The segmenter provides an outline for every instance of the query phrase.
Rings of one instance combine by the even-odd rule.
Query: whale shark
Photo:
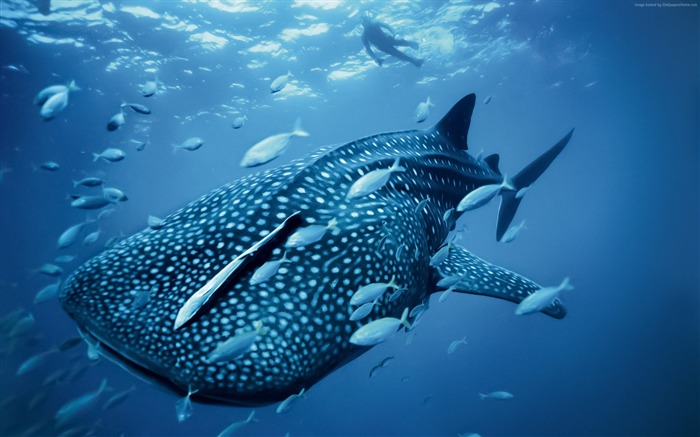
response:
[[[304,390],[369,349],[349,342],[352,333],[376,320],[402,317],[408,330],[441,284],[449,282],[453,292],[491,297],[517,303],[541,288],[535,281],[481,259],[449,238],[461,214],[455,209],[465,195],[487,185],[502,184],[495,238],[502,239],[523,199],[515,194],[531,185],[563,150],[573,134],[573,130],[505,183],[497,154],[481,158],[470,155],[467,138],[476,97],[472,93],[459,100],[436,125],[431,128],[378,134],[337,145],[323,147],[301,159],[240,178],[196,200],[163,219],[161,226],[141,230],[79,266],[64,283],[58,299],[90,345],[132,372],[177,393],[194,393],[193,401],[253,406],[278,402]],[[375,299],[369,315],[354,321],[351,298],[360,288],[380,283],[397,285]],[[540,312],[559,319],[567,315],[564,306],[557,299]],[[354,184],[363,185],[362,195],[347,196]],[[265,281],[250,281],[263,265]]]

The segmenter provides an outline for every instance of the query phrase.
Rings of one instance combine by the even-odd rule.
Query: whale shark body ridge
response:
[[[340,145],[323,147],[306,158],[244,177],[211,192],[165,218],[161,227],[144,229],[81,265],[64,284],[59,298],[65,311],[75,320],[84,336],[111,357],[126,363],[124,367],[158,381],[163,386],[183,393],[196,390],[192,400],[250,405],[278,402],[309,387],[333,371],[369,349],[349,343],[350,336],[363,325],[385,317],[398,318],[406,308],[424,306],[442,278],[459,276],[453,291],[489,296],[517,303],[541,287],[527,278],[482,260],[453,242],[444,260],[431,266],[431,258],[443,246],[461,213],[454,211],[461,198],[480,187],[503,182],[497,155],[480,160],[468,154],[467,137],[476,96],[471,94],[463,98],[431,129],[378,134]],[[497,229],[498,240],[509,226],[521,200],[514,193],[534,183],[570,140],[572,132],[511,179],[514,190],[502,190]],[[403,290],[399,293],[385,293],[376,300],[369,316],[361,320],[349,319],[355,309],[349,300],[360,287],[379,282],[389,283],[392,278]],[[227,339],[253,330],[259,322],[265,327],[266,335],[259,335],[243,355],[231,361],[210,362],[205,358]],[[399,158],[404,171],[392,173],[386,184],[363,196],[350,199],[345,195],[355,181],[375,170],[388,168]],[[331,222],[336,225],[302,246],[285,248],[285,239],[297,229]],[[271,278],[259,283],[250,281],[256,269],[266,262],[285,255],[286,260]],[[541,312],[555,318],[563,318],[567,312],[558,300]],[[151,291],[147,303],[134,304],[144,291]]]

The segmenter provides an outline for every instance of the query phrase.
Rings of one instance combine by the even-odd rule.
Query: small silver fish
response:
[[[135,147],[136,151],[143,151],[145,148],[149,143],[149,140],[145,141],[133,140],[133,139],[129,141],[134,144],[135,144]]]
[[[190,151],[195,151],[202,147],[203,143],[202,139],[198,137],[193,137],[186,140],[182,143],[178,145],[179,144],[172,144],[173,150],[182,149]]]
[[[240,164],[243,167],[252,167],[264,164],[278,157],[285,152],[292,137],[308,137],[309,133],[302,129],[300,119],[297,119],[291,132],[272,135],[260,141],[248,149],[245,153]]]
[[[388,181],[392,173],[397,172],[404,172],[406,169],[400,166],[400,158],[397,158],[392,165],[392,166],[386,169],[380,169],[374,170],[364,175],[354,182],[347,192],[346,199],[349,200],[365,196],[370,194],[384,187]]]
[[[406,289],[407,288],[398,288],[389,296],[388,301],[388,302],[392,302],[400,297],[402,294]]]
[[[34,300],[34,304],[42,303],[51,299],[58,295],[60,288],[61,282],[60,280],[55,283],[50,284],[46,286],[36,293]]]
[[[92,232],[85,237],[83,241],[83,245],[88,246],[92,245],[93,244],[99,239],[101,231],[100,229],[96,229],[98,230]]]
[[[455,213],[455,209],[454,208],[450,208],[443,213],[443,221],[449,225],[450,225],[450,220],[452,219],[452,215]]]
[[[247,118],[246,116],[238,116],[240,117],[236,117],[232,122],[231,125],[233,129],[239,129],[243,127]]]
[[[395,257],[396,261],[399,261],[404,249],[406,248],[406,246],[405,244],[401,244],[397,249],[395,253]]]
[[[468,193],[459,203],[456,210],[459,212],[474,210],[488,203],[489,202],[504,189],[508,189],[513,190],[514,188],[507,179],[505,175],[501,184],[491,184],[482,186]]]
[[[282,259],[269,261],[265,263],[257,269],[253,275],[250,280],[250,285],[255,285],[263,282],[267,280],[276,274],[282,264],[291,262],[286,256],[286,252],[284,252]]]
[[[125,152],[120,149],[114,148],[107,148],[102,152],[98,154],[93,152],[93,163],[101,159],[102,159],[108,162],[117,162],[123,160],[126,156]]]
[[[84,228],[85,224],[84,222],[72,226],[67,229],[60,235],[56,246],[60,249],[63,249],[69,247],[75,243],[82,232]]]
[[[66,92],[62,92],[52,95],[43,105],[40,110],[40,115],[47,121],[52,119],[56,117],[58,113],[62,111],[67,107],[69,99],[69,94],[66,90]]]
[[[447,353],[450,354],[454,353],[459,346],[459,345],[463,344],[467,344],[466,336],[460,340],[456,340],[451,342],[447,350]]]
[[[208,354],[204,361],[208,363],[216,363],[234,360],[242,356],[250,350],[257,339],[259,335],[264,335],[262,320],[254,322],[254,330],[238,334],[218,344],[214,350]]]
[[[148,290],[144,290],[136,291],[136,294],[132,302],[132,308],[137,309],[142,307],[148,303],[152,295],[156,290],[155,286]]]
[[[427,197],[419,202],[416,207],[415,206],[414,212],[416,215],[420,214],[424,209],[430,199],[431,198]]]
[[[255,410],[253,410],[249,415],[247,419],[235,422],[230,425],[218,434],[217,437],[229,437],[233,435],[237,431],[245,425],[255,420],[254,418]]]
[[[41,90],[35,97],[34,102],[33,100],[34,105],[41,106],[52,96],[59,93],[64,93],[69,91],[68,86],[64,85],[52,85]],[[74,80],[71,84],[75,85]]]
[[[55,264],[45,263],[38,270],[38,272],[48,276],[52,276],[54,277],[59,276],[63,273],[63,269]]]
[[[117,188],[113,187],[104,187],[102,191],[103,196],[112,203],[116,203],[122,201],[127,201],[128,197],[123,191]]]
[[[415,109],[414,114],[414,119],[417,123],[421,123],[425,121],[429,116],[429,107],[434,105],[430,100],[429,96],[425,102],[420,102]]]
[[[69,100],[69,93],[72,91],[76,91],[80,89],[73,80],[65,89],[48,96],[42,105],[40,110],[40,114],[44,120],[48,121],[54,118],[67,107]],[[48,89],[45,89],[40,92],[35,101],[41,101],[45,97],[41,94]],[[57,87],[50,90],[53,91],[57,90]]]
[[[292,75],[291,71],[287,71],[289,72],[285,75],[279,76],[272,81],[270,86],[270,90],[271,94],[279,92],[287,85],[289,79]]]
[[[329,230],[337,231],[337,220],[333,218],[325,225],[312,225],[299,229],[288,237],[284,247],[291,248],[302,247],[319,241],[325,234]]]
[[[306,388],[302,388],[299,394],[293,394],[280,403],[275,412],[279,414],[289,411],[291,408],[293,403],[297,401],[299,398],[304,397],[305,389]]]
[[[152,229],[156,230],[161,228],[165,225],[165,221],[164,220],[160,218],[155,216],[149,215],[147,222],[149,227]]]
[[[349,320],[354,321],[360,320],[366,317],[370,314],[373,307],[376,302],[376,300],[373,302],[368,302],[362,305],[355,310],[350,316]]]
[[[439,299],[439,303],[441,303],[445,301],[452,293],[454,289],[455,285],[452,285],[446,290],[442,292]]]
[[[75,208],[88,210],[99,209],[111,204],[113,203],[102,196],[82,196],[77,198],[71,202],[71,206]]]
[[[517,315],[522,315],[534,313],[540,311],[553,304],[563,290],[572,290],[575,288],[570,283],[570,278],[566,277],[560,285],[551,287],[544,287],[537,290],[521,301],[516,308],[515,313]]]
[[[46,361],[48,357],[58,352],[57,348],[52,348],[47,351],[36,354],[24,361],[19,367],[16,373],[17,376],[20,376],[29,372],[35,369],[40,366]]]
[[[17,319],[10,321],[9,325],[7,329],[8,332],[7,337],[10,338],[17,338],[24,337],[32,331],[36,325],[36,321],[34,317],[31,313],[26,313],[22,312],[24,313],[19,314]]]
[[[448,258],[451,247],[452,242],[448,242],[448,244],[444,245],[432,256],[429,262],[429,265],[434,267],[440,265]]]
[[[130,388],[118,393],[109,398],[105,403],[101,409],[105,410],[111,409],[123,403],[133,391],[137,390],[134,386]]]
[[[522,230],[527,228],[525,224],[525,220],[522,220],[521,224],[510,226],[504,234],[500,241],[500,242],[504,243],[508,243],[513,241],[519,234]]]
[[[111,215],[116,212],[116,209],[112,208],[108,208],[108,209],[103,210],[98,214],[97,219],[98,221],[110,216]]]
[[[109,249],[114,247],[120,243],[123,237],[124,236],[113,236],[105,242],[105,249]]]
[[[438,287],[443,288],[448,288],[460,281],[462,279],[462,275],[452,275],[445,277],[438,281],[437,286]]]
[[[151,110],[147,107],[143,105],[136,103],[129,103],[125,102],[121,105],[122,109],[124,107],[128,107],[132,109],[135,112],[146,115],[151,114]]]
[[[408,314],[408,307],[403,312],[400,320],[392,317],[387,317],[373,321],[357,329],[352,335],[349,341],[353,344],[361,346],[373,346],[386,340],[390,337],[403,325],[409,330],[411,327],[407,320]]]
[[[487,96],[484,101],[484,105],[485,105],[489,104],[492,100],[492,96]]]
[[[176,409],[176,417],[178,422],[182,422],[189,418],[192,414],[192,409],[191,396],[197,392],[197,390],[193,391],[188,387],[188,392],[186,396],[178,400],[175,405]]]
[[[97,177],[87,177],[77,181],[73,181],[74,188],[80,186],[91,187],[95,187],[103,185],[105,181],[101,178]]]
[[[394,275],[388,283],[380,282],[373,283],[360,287],[353,295],[350,300],[350,305],[361,305],[376,300],[385,293],[388,288],[400,289],[399,285],[395,283],[396,278]]]
[[[107,126],[107,130],[111,132],[115,131],[121,127],[125,124],[125,114],[122,110],[112,116],[108,122]]]
[[[383,250],[384,245],[389,235],[387,234],[386,234],[380,239],[377,250],[378,252],[382,250]]]
[[[60,170],[60,165],[57,163],[53,161],[48,161],[39,165],[38,169],[42,169],[44,170],[53,172],[58,170],[59,168]]]
[[[53,261],[60,263],[67,263],[71,262],[76,259],[76,256],[74,255],[62,255],[58,257]]]
[[[485,394],[479,393],[480,398],[483,400],[483,399],[487,399],[506,400],[514,398],[514,397],[515,396],[508,392],[504,391],[496,391]]]
[[[383,368],[387,366],[391,361],[395,359],[395,357],[393,356],[388,356],[381,361],[379,365]]]
[[[96,391],[87,393],[63,405],[58,411],[55,416],[56,422],[58,428],[62,427],[69,423],[78,416],[83,414],[94,407],[107,386],[106,378]]]
[[[141,93],[144,97],[148,97],[152,96],[157,92],[158,88],[158,80],[156,76],[155,80],[151,81],[147,81],[145,84],[141,85],[140,91]]]
[[[422,313],[423,313],[429,308],[424,304],[422,303],[410,310],[409,316],[415,319],[418,319]]]

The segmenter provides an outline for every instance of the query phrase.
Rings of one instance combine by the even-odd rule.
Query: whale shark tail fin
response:
[[[469,94],[456,103],[448,112],[432,129],[455,147],[465,150],[468,150],[467,137],[471,122],[471,119],[475,104],[476,98],[475,94]]]
[[[436,271],[435,283],[444,278],[459,276],[459,280],[450,287],[456,292],[487,296],[509,301],[518,304],[528,296],[541,288],[538,284],[518,274],[496,265],[487,262],[474,255],[462,246],[453,243],[447,259],[435,267]],[[555,300],[553,304],[545,308],[540,312],[557,319],[563,319],[567,313],[566,309],[559,300]]]
[[[501,198],[501,202],[498,215],[497,232],[497,241],[500,241],[512,222],[518,207],[522,199],[522,195],[518,196],[519,191],[524,193],[523,189],[527,189],[530,185],[536,181],[565,147],[573,135],[574,128],[568,134],[557,143],[529,164],[510,180],[514,190],[503,190],[500,192]]]

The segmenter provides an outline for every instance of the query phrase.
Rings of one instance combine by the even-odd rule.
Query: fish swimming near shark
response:
[[[164,219],[158,228],[147,228],[122,241],[79,267],[64,283],[59,297],[64,310],[76,321],[85,339],[126,368],[181,394],[193,392],[192,400],[252,406],[279,402],[308,388],[341,366],[370,349],[350,342],[352,334],[379,319],[403,317],[407,327],[422,313],[431,294],[442,289],[436,285],[445,278],[458,277],[453,292],[489,296],[517,303],[541,287],[530,279],[482,260],[454,242],[443,260],[431,266],[430,259],[445,243],[455,221],[444,222],[443,213],[456,207],[464,196],[482,186],[503,183],[498,154],[477,161],[468,151],[467,138],[476,96],[464,96],[433,128],[380,134],[322,148],[301,160],[240,178],[198,199]],[[531,185],[568,144],[574,130],[509,180],[513,190],[502,190],[496,235],[499,240],[508,228],[522,199],[515,196],[519,188]],[[353,321],[352,295],[369,284],[392,282],[402,286],[401,294],[384,293],[378,297],[370,316]],[[262,323],[266,330],[242,355],[221,361],[207,359],[227,340],[250,331],[254,323]],[[388,168],[399,159],[404,171],[393,173],[385,184],[365,196],[347,198],[351,185],[371,171]],[[300,246],[286,245],[287,239],[300,229],[334,223],[319,239]],[[286,257],[273,278],[257,283],[250,279],[264,263]],[[563,318],[567,312],[558,300],[541,310],[550,317]],[[144,305],[134,307],[132,300],[155,285],[159,286]],[[412,256],[393,256],[402,244]]]

